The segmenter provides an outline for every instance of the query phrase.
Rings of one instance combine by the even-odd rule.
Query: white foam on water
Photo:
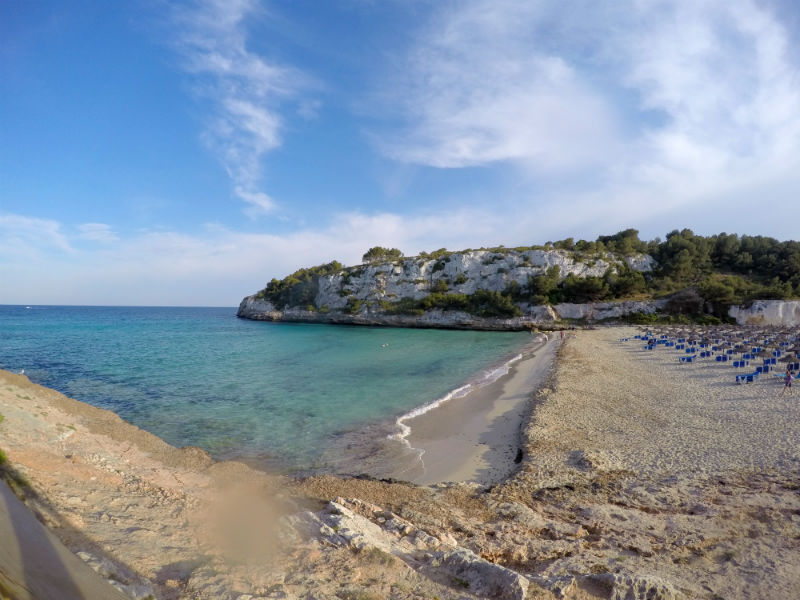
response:
[[[408,448],[412,448],[407,438],[411,432],[411,427],[406,422],[422,415],[453,399],[463,398],[474,390],[487,386],[508,374],[512,365],[524,357],[524,352],[516,355],[496,367],[482,373],[475,379],[449,392],[440,398],[412,410],[398,417],[396,421],[397,432],[386,437],[404,443]],[[547,338],[540,338],[536,341],[546,341]]]

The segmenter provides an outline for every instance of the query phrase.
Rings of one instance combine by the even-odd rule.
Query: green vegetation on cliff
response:
[[[257,294],[258,297],[268,300],[280,310],[288,306],[315,306],[315,300],[318,289],[318,282],[320,277],[340,272],[344,269],[343,265],[336,260],[323,265],[300,269],[282,280],[272,279],[262,291]]]
[[[498,317],[507,318],[521,315],[521,311],[508,294],[480,289],[471,294],[433,292],[418,301],[411,298],[404,298],[395,302],[383,301],[380,306],[387,314],[423,315],[425,311],[436,309],[466,312],[481,317]]]
[[[477,289],[471,294],[460,293],[452,288],[468,282],[463,272],[446,278],[443,274],[454,253],[443,248],[406,259],[410,261],[436,261],[430,269],[430,278],[415,280],[416,284],[429,282],[428,293],[424,298],[388,298],[379,303],[354,299],[350,281],[360,278],[368,266],[346,268],[337,262],[299,270],[281,280],[273,279],[257,296],[272,302],[277,308],[302,307],[314,310],[321,276],[342,274],[339,296],[349,298],[343,311],[354,315],[366,305],[390,314],[420,315],[431,309],[461,311],[484,317],[511,317],[520,315],[520,305],[531,304],[587,303],[626,299],[670,298],[667,310],[674,315],[697,315],[710,312],[722,318],[730,305],[747,303],[755,299],[785,299],[800,296],[800,243],[793,241],[780,242],[772,238],[722,233],[710,236],[700,236],[688,229],[671,231],[663,240],[642,241],[636,229],[627,229],[612,235],[600,236],[594,241],[567,239],[536,246],[481,248],[489,253],[482,260],[487,265],[534,249],[566,252],[570,258],[591,267],[601,260],[610,264],[603,275],[579,276],[571,272],[564,277],[559,267],[554,266],[524,282],[510,280],[504,290]],[[363,262],[374,267],[387,262],[402,266],[403,254],[399,249],[376,246],[364,253]],[[652,271],[644,272],[633,270],[623,258],[647,254],[657,261]],[[517,265],[530,265],[530,255],[522,255]],[[497,273],[507,272],[504,266]]]
[[[367,263],[382,262],[400,259],[403,257],[403,253],[399,250],[395,248],[390,248],[392,249],[376,246],[369,249],[362,257],[362,262]]]

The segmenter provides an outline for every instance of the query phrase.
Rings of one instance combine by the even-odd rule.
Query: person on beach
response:
[[[790,368],[787,368],[784,379],[784,383],[785,383],[784,387],[779,395],[783,396],[786,391],[789,390],[789,395],[793,395],[792,384],[793,376],[791,372]]]

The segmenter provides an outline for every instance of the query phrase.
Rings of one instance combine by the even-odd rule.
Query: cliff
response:
[[[728,315],[740,325],[764,325],[793,327],[800,325],[800,301],[766,300],[756,300],[749,306],[731,306]]]
[[[260,320],[372,325],[503,330],[518,330],[563,319],[595,319],[615,318],[632,313],[652,313],[663,307],[664,301],[581,303],[558,303],[554,305],[532,301],[531,281],[550,277],[552,286],[567,279],[598,280],[611,274],[650,273],[656,261],[644,254],[621,256],[606,252],[586,257],[579,253],[563,250],[519,250],[501,249],[443,253],[430,257],[401,258],[346,268],[335,263],[313,270],[303,270],[281,282],[274,281],[259,293],[244,298],[237,313],[238,317]]]

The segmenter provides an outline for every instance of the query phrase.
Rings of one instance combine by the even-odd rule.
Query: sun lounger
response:
[[[751,383],[759,377],[759,372],[757,371],[753,373],[736,375],[735,379],[737,384],[747,383]]]

